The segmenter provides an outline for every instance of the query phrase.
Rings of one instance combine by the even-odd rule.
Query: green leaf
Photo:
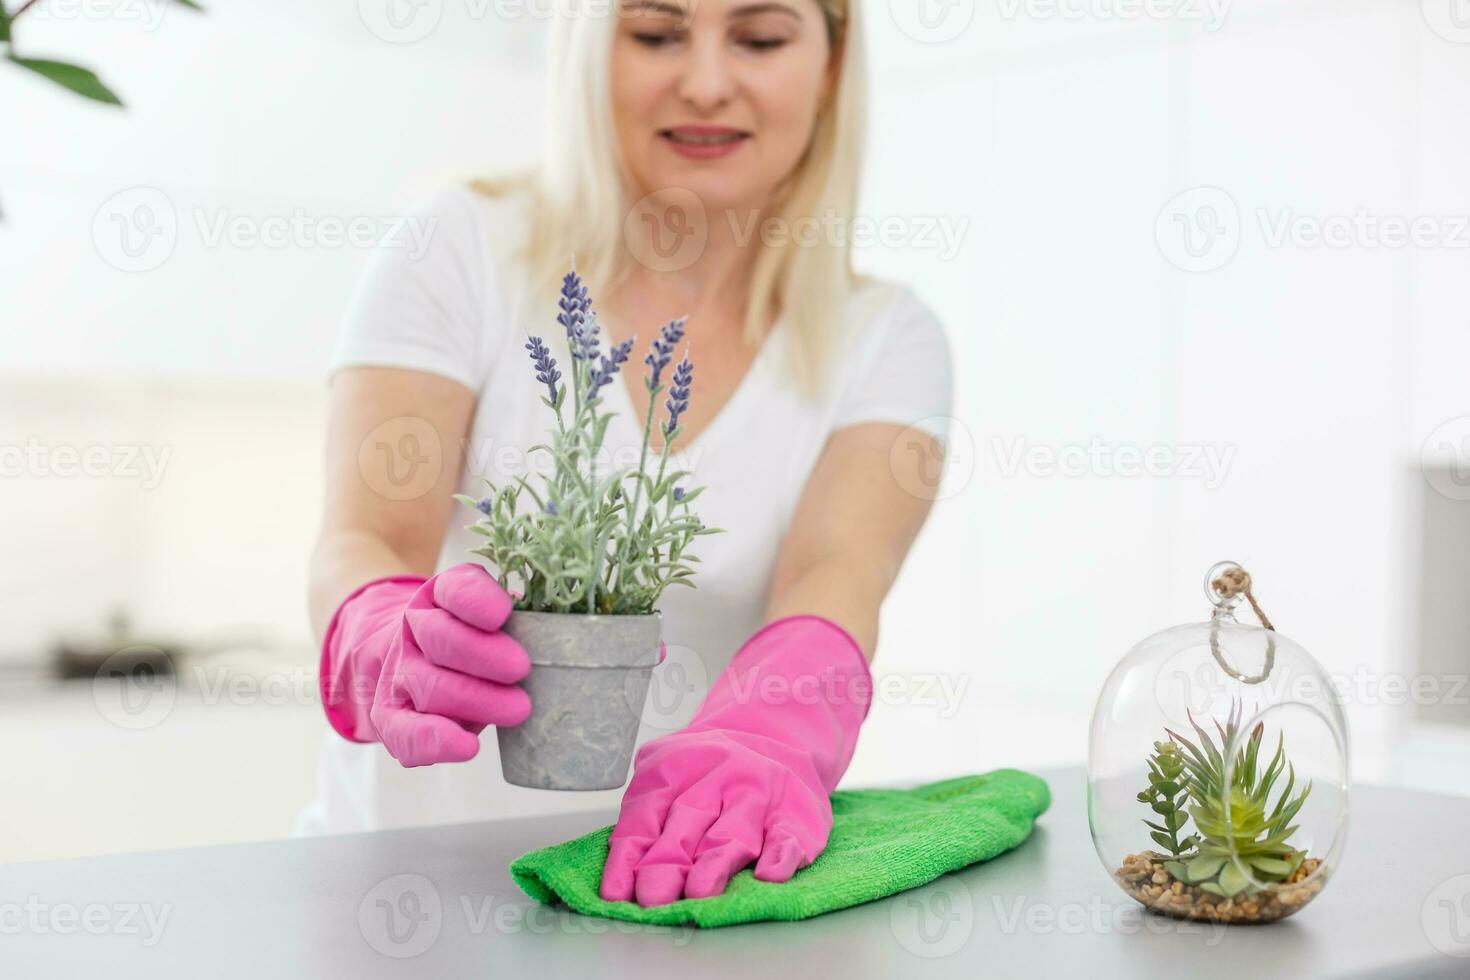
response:
[[[1163,862],[1165,869],[1177,880],[1187,882],[1185,867],[1185,862],[1177,860]]]
[[[1289,774],[1287,783],[1280,796],[1272,813],[1270,818],[1273,823],[1277,822],[1280,818],[1281,814],[1291,795],[1294,785],[1295,778],[1294,769],[1294,764],[1288,767]]]
[[[1207,732],[1196,722],[1191,718],[1191,723],[1198,734],[1209,765],[1213,772],[1224,772],[1224,759]],[[1217,729],[1220,726],[1216,722]]]
[[[90,70],[78,66],[46,59],[23,58],[12,54],[7,55],[8,60],[41,75],[81,96],[106,104],[122,106],[121,100]]]
[[[1220,872],[1218,883],[1226,895],[1234,895],[1245,889],[1249,883],[1245,874],[1241,871],[1236,863],[1232,861],[1226,864]]]
[[[194,0],[173,0],[177,3],[201,13],[205,10]]]
[[[1172,852],[1173,848],[1173,843],[1172,839],[1169,835],[1154,830],[1150,835],[1153,840],[1168,851]]]
[[[1244,771],[1240,774],[1244,785],[1248,792],[1253,786],[1257,767],[1260,739],[1259,733],[1253,731],[1245,749],[1239,756],[1239,766]]]
[[[538,510],[545,510],[545,502],[527,482],[522,476],[516,475],[514,478],[520,486],[528,492],[537,505]]]
[[[1187,880],[1196,882],[1212,878],[1218,873],[1225,864],[1225,858],[1203,855],[1191,860],[1187,867]]]
[[[1193,769],[1207,769],[1207,759],[1193,743],[1183,736],[1171,731],[1171,735],[1188,753],[1190,758],[1186,760],[1186,765]]]
[[[4,8],[3,2],[0,2],[0,42],[8,42],[11,40],[10,29],[11,16]]]
[[[1274,858],[1259,856],[1249,858],[1250,865],[1259,873],[1275,877],[1286,877],[1292,873],[1293,867],[1289,861]]]

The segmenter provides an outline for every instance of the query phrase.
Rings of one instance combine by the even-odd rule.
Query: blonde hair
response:
[[[549,55],[545,145],[540,167],[528,173],[474,181],[475,189],[493,196],[517,189],[532,194],[534,215],[524,249],[533,295],[553,296],[572,255],[594,298],[617,287],[631,273],[633,260],[623,242],[624,219],[635,202],[617,148],[608,93],[615,12],[606,16],[564,15],[553,21]],[[810,395],[823,387],[846,299],[856,282],[846,235],[837,241],[799,242],[790,233],[771,243],[757,236],[741,335],[750,348],[762,343],[768,321],[779,313],[794,330],[793,360],[787,366],[796,385]],[[856,0],[817,0],[826,22],[832,58],[837,60],[836,86],[818,111],[811,143],[761,219],[789,229],[805,217],[828,216],[849,223],[855,211],[865,133],[866,99],[865,53]]]

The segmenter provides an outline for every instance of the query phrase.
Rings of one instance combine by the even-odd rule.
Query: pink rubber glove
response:
[[[796,615],[767,624],[747,640],[717,680],[687,728],[645,743],[635,757],[634,772],[611,835],[600,890],[603,899],[651,905],[721,894],[731,876],[756,860],[755,878],[781,883],[813,861],[825,847],[833,823],[829,797],[850,761],[872,694],[871,675],[857,642],[837,624],[817,615]]]
[[[516,725],[528,718],[532,706],[528,694],[516,683],[527,676],[531,665],[525,650],[511,637],[498,631],[512,611],[512,598],[482,566],[463,562],[432,577],[402,576],[375,580],[360,587],[340,605],[326,631],[320,668],[322,702],[328,719],[337,732],[355,742],[381,741],[390,754],[406,767],[470,760],[479,751],[479,734],[487,725]]]

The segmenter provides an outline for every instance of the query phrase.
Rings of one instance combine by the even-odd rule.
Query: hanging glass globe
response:
[[[1252,595],[1250,576],[1235,563],[1221,562],[1206,576],[1206,591],[1214,607],[1210,621],[1173,627],[1142,640],[1115,667],[1104,684],[1091,721],[1088,768],[1089,823],[1098,855],[1120,888],[1152,911],[1174,917],[1225,922],[1271,922],[1297,912],[1320,893],[1341,859],[1348,819],[1348,734],[1337,693],[1319,663],[1302,647],[1274,629]],[[1263,626],[1238,622],[1234,609],[1246,597]]]

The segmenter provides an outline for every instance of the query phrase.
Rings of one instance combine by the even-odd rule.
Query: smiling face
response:
[[[620,8],[612,52],[611,81],[615,127],[624,162],[638,195],[676,186],[694,192],[708,208],[759,207],[768,202],[774,189],[792,172],[810,142],[818,111],[836,81],[825,21],[816,0],[626,0]]]

